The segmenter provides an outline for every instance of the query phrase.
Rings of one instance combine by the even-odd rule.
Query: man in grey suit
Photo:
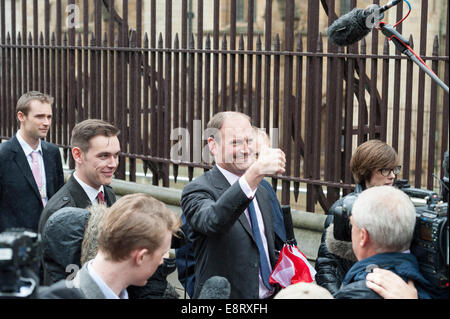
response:
[[[121,198],[111,207],[99,224],[98,235],[98,251],[93,259],[85,263],[74,279],[73,285],[81,290],[85,297],[91,299],[128,299],[127,287],[131,285],[140,286],[145,286],[148,280],[163,262],[163,258],[168,255],[172,237],[177,231],[180,225],[180,219],[161,202],[144,194],[131,194]]]
[[[38,224],[41,213],[48,200],[64,185],[64,178],[61,157],[58,146],[44,141],[52,122],[52,109],[53,97],[36,91],[31,91],[21,96],[17,103],[17,117],[20,123],[20,128],[16,135],[6,142],[0,144],[0,233],[8,228],[25,228],[37,232]]]
[[[197,298],[206,280],[213,276],[224,276],[231,284],[231,298],[270,298],[275,290],[269,283],[270,274],[276,262],[272,212],[269,192],[263,187],[258,187],[264,176],[284,173],[285,155],[280,149],[265,148],[261,150],[258,158],[255,162],[248,145],[252,143],[253,130],[248,117],[242,113],[232,112],[223,112],[215,115],[208,124],[208,130],[211,134],[208,140],[208,146],[216,165],[209,171],[197,178],[183,189],[181,204],[183,213],[190,228],[196,262],[194,298]]]

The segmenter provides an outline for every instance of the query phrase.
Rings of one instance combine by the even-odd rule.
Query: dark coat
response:
[[[359,261],[352,266],[345,276],[341,288],[334,296],[337,299],[380,299],[381,297],[365,285],[366,277],[369,272],[375,267],[386,269],[391,271],[403,278],[406,283],[408,279],[413,280],[417,290],[419,299],[428,299],[432,298],[435,289],[429,281],[425,279],[419,271],[419,266],[416,257],[410,253],[384,253],[377,254]]]
[[[86,208],[92,204],[87,195],[81,186],[72,175],[67,182],[53,197],[47,204],[45,208],[42,213],[39,223],[38,232],[42,233],[45,224],[51,215],[58,210],[64,207],[71,207]],[[113,205],[116,201],[116,197],[113,189],[109,186],[104,185],[105,197],[106,204],[108,207]]]
[[[18,227],[29,229],[36,232],[43,207],[41,197],[30,167],[22,148],[16,136],[9,140],[0,144],[0,233],[8,228]],[[56,145],[41,140],[42,151],[45,170],[47,190],[47,196],[50,200],[54,194],[64,185],[64,176],[60,152]]]
[[[194,293],[195,277],[195,257],[190,238],[190,230],[189,226],[186,222],[185,214],[182,214],[182,220],[183,224],[182,229],[185,236],[185,244],[175,250],[176,260],[176,265],[178,273],[178,279],[185,289],[188,295],[192,298]],[[270,196],[274,226],[275,240],[275,246],[276,250],[280,251],[286,241],[286,232],[282,210],[276,194],[269,182],[262,180],[260,186],[265,187]],[[296,245],[295,238],[294,240]]]
[[[334,213],[337,207],[342,206],[345,197],[343,197],[335,202],[328,211],[328,215],[324,224],[324,229],[315,264],[316,273],[315,278],[317,284],[327,289],[331,294],[335,294],[339,289],[346,273],[356,261],[356,258],[353,253],[351,242],[340,241],[334,238],[333,230],[334,224],[333,225]],[[354,192],[345,196],[348,196],[362,192],[366,186],[357,184]]]
[[[259,252],[255,241],[253,237],[251,227],[244,212],[249,205],[251,201],[242,190],[238,182],[231,186],[216,165],[213,168],[190,183],[183,190],[181,200],[181,206],[192,233],[193,247],[196,260],[194,298],[198,297],[204,282],[212,276],[221,276],[227,278],[231,285],[231,293],[230,298],[246,298],[259,299]],[[257,187],[256,196],[263,218],[268,246],[269,258],[273,267],[276,262],[274,241],[273,220],[270,201],[270,196],[264,187]]]
[[[81,250],[83,238],[90,215],[89,211],[80,208],[72,207],[65,207],[52,214],[48,220],[42,232],[42,253],[44,276],[43,280],[45,285],[50,285],[68,277],[76,269],[67,269],[69,265],[80,267]]]

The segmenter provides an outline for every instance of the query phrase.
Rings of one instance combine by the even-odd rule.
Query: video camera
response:
[[[416,221],[415,230],[410,250],[417,258],[421,272],[424,276],[427,279],[437,287],[442,288],[448,287],[449,243],[448,210],[449,166],[448,153],[447,151],[443,165],[444,171],[444,177],[441,182],[441,198],[433,191],[409,187],[408,181],[400,179],[393,184],[413,199],[424,199],[426,202],[419,206],[416,206]],[[342,205],[335,209],[334,218],[334,237],[339,240],[346,241],[351,241],[351,225],[349,219],[354,202],[359,194],[348,194],[344,199]]]
[[[29,298],[33,296],[37,290],[39,280],[32,270],[39,262],[41,246],[41,242],[40,235],[24,229],[9,229],[4,232],[0,233],[0,298]]]

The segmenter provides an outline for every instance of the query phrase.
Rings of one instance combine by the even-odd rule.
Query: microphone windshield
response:
[[[350,45],[362,39],[371,31],[371,27],[375,26],[373,19],[367,19],[372,14],[374,19],[379,17],[379,6],[373,5],[365,10],[356,8],[334,21],[327,30],[327,35],[331,43],[340,46],[345,46]]]
[[[229,281],[224,277],[218,276],[214,276],[205,281],[203,286],[199,295],[198,299],[229,299],[231,292],[231,287]]]

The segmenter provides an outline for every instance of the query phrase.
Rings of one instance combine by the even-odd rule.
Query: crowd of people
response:
[[[0,232],[13,228],[23,228],[40,234],[42,238],[42,255],[36,269],[41,285],[39,298],[85,298],[98,299],[179,298],[177,292],[167,281],[167,276],[177,268],[180,280],[191,298],[205,297],[204,290],[215,276],[226,279],[229,284],[226,298],[245,299],[319,298],[323,299],[436,298],[435,287],[421,274],[416,257],[409,252],[415,225],[415,209],[409,197],[393,186],[401,168],[396,150],[380,140],[370,140],[358,146],[351,159],[350,166],[356,185],[354,192],[358,194],[351,213],[351,241],[342,241],[334,237],[334,210],[342,208],[345,196],[334,203],[328,212],[315,266],[315,283],[299,283],[283,288],[268,281],[277,261],[277,251],[281,250],[286,240],[283,216],[276,194],[264,177],[285,173],[286,156],[281,149],[271,147],[267,134],[251,125],[251,120],[247,115],[236,112],[221,112],[214,115],[208,123],[208,146],[215,165],[184,187],[181,198],[182,217],[178,217],[161,202],[145,194],[130,194],[117,199],[110,184],[117,168],[121,149],[118,137],[120,131],[113,125],[102,120],[90,119],[78,123],[71,132],[71,153],[75,163],[75,169],[65,184],[60,152],[56,145],[44,141],[51,126],[53,97],[34,91],[25,94],[18,100],[16,112],[20,128],[13,138],[0,144]],[[169,258],[168,251],[179,236],[184,237],[183,244],[176,251],[176,258]]]

